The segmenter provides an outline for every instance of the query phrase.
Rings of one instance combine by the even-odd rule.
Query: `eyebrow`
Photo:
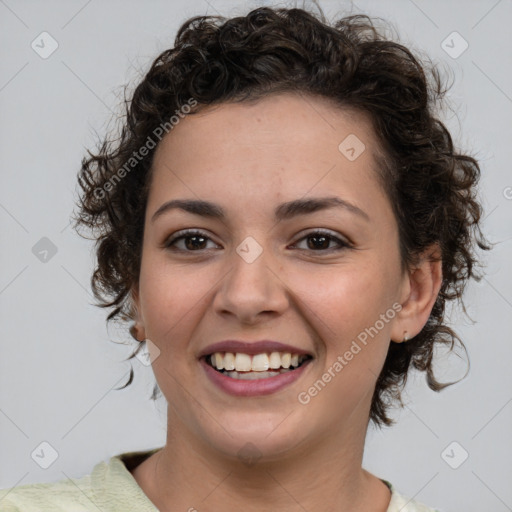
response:
[[[280,204],[275,210],[274,214],[277,221],[288,220],[296,216],[308,214],[323,210],[335,208],[342,208],[368,221],[370,220],[368,214],[353,204],[336,196],[294,200]],[[218,205],[209,201],[185,199],[175,199],[166,202],[160,206],[151,218],[151,222],[153,222],[164,213],[174,209],[180,209],[189,213],[205,217],[222,220],[226,219],[225,211]]]

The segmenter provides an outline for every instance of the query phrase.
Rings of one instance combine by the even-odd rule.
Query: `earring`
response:
[[[402,342],[407,342],[409,339],[409,335],[407,334],[407,330],[406,332],[405,330],[404,335]]]

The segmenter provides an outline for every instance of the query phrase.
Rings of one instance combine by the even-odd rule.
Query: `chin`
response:
[[[238,416],[227,421],[224,419],[218,423],[227,426],[225,430],[214,422],[209,423],[203,432],[203,438],[209,446],[229,458],[236,459],[248,465],[252,464],[259,460],[260,462],[281,459],[292,452],[300,444],[305,431],[304,425],[293,428],[292,422],[283,421],[287,414],[273,415],[258,413],[256,418],[250,414]],[[299,431],[302,435],[300,439],[296,436]],[[214,423],[219,427],[211,430]]]

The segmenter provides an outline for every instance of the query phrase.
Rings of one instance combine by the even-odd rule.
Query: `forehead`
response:
[[[306,145],[317,144],[322,137],[332,143],[341,137],[345,137],[356,131],[373,150],[379,151],[378,142],[374,133],[369,115],[352,107],[337,105],[333,99],[296,92],[272,93],[260,99],[237,102],[226,102],[214,105],[202,106],[198,112],[185,116],[172,130],[166,139],[174,139],[177,145],[180,139],[184,137],[196,139],[204,135],[209,139],[213,137],[217,140],[226,139],[225,132],[236,133],[236,139],[229,142],[233,143],[254,145],[260,142],[273,142],[284,146],[302,144]],[[203,144],[208,145],[208,140],[203,140]]]
[[[251,197],[262,206],[269,200],[290,200],[310,194],[331,196],[333,191],[352,198],[356,204],[363,199],[357,195],[364,195],[371,201],[383,193],[375,168],[375,157],[380,151],[369,117],[352,109],[341,108],[328,99],[295,93],[279,93],[252,102],[226,103],[206,107],[198,113],[187,116],[179,122],[158,146],[153,163],[153,176],[150,194],[150,204],[154,200],[167,200],[166,194],[193,197],[217,196],[224,197],[229,194],[235,206],[238,197]]]

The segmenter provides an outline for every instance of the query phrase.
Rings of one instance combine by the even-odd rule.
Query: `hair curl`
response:
[[[470,278],[480,279],[476,272],[475,242],[482,249],[490,249],[480,230],[482,208],[477,200],[476,187],[480,173],[479,164],[471,156],[457,152],[447,129],[436,117],[434,110],[446,92],[439,72],[433,64],[428,69],[403,45],[385,38],[367,15],[350,15],[328,25],[323,14],[318,17],[304,9],[257,8],[246,15],[229,19],[219,16],[196,16],[186,21],[178,31],[174,47],[160,54],[128,100],[120,134],[117,138],[104,139],[97,151],[84,157],[78,179],[81,190],[75,227],[84,226],[95,232],[97,264],[91,279],[92,289],[100,307],[112,308],[106,322],[116,318],[126,321],[134,319],[130,291],[139,279],[144,221],[154,147],[114,184],[113,179],[159,126],[165,124],[191,97],[197,101],[196,113],[204,106],[226,102],[254,101],[275,92],[298,92],[330,99],[342,108],[350,108],[368,114],[384,152],[380,168],[382,182],[393,206],[399,228],[402,264],[411,266],[418,255],[433,244],[437,244],[441,251],[443,279],[442,286],[427,323],[419,334],[406,343],[391,344],[374,391],[369,419],[379,426],[393,424],[386,411],[396,399],[402,404],[400,393],[411,366],[426,373],[428,387],[437,391],[453,383],[439,383],[433,373],[434,346],[449,345],[451,351],[456,340],[465,348],[459,337],[444,321],[446,302],[457,299],[461,302],[465,286]],[[133,380],[133,368],[128,383]]]

